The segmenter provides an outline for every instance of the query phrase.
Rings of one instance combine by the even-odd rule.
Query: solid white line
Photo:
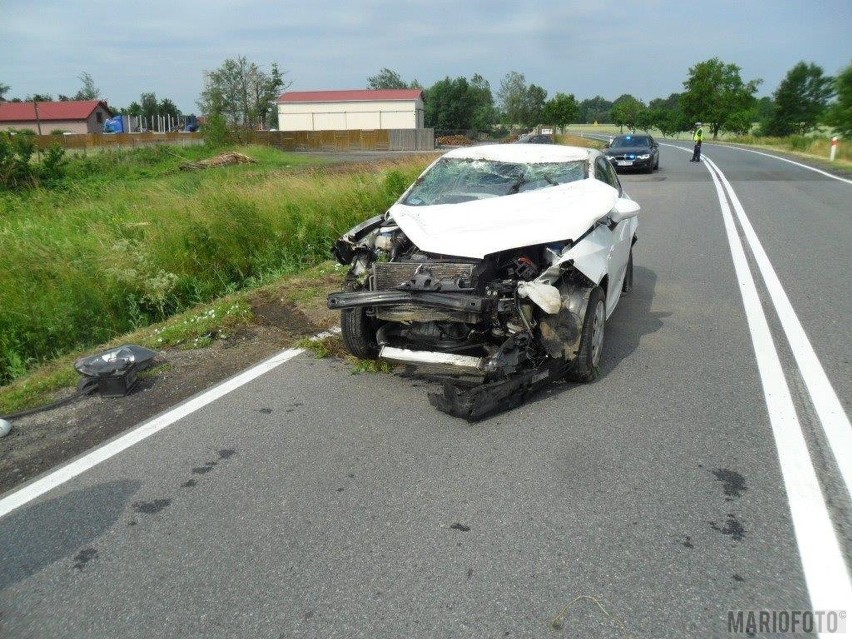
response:
[[[719,178],[708,165],[721,207],[723,219],[753,344],[790,509],[792,521],[806,582],[813,610],[852,610],[852,584],[807,447],[783,371],[734,220]]]
[[[14,510],[156,433],[185,417],[302,353],[305,349],[288,349],[212,388],[202,394],[147,422],[38,480],[10,494],[0,501],[0,518]],[[318,335],[319,339],[332,333]]]
[[[834,389],[809,340],[797,315],[742,205],[724,174],[712,160],[708,160],[709,165],[717,172],[731,200],[738,220],[754,256],[814,406],[846,487],[847,493],[852,497],[852,426]]]
[[[807,169],[839,181],[852,184],[852,180],[840,177],[820,169],[782,157],[764,152],[733,145],[725,145],[726,147],[738,150],[757,154],[772,158],[792,164],[802,168]]]

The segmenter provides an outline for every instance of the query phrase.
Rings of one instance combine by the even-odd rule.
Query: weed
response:
[[[358,374],[367,373],[371,374],[384,373],[389,373],[393,371],[394,365],[388,362],[377,360],[363,360],[350,357],[350,361],[352,365],[352,374]]]
[[[37,364],[151,324],[221,296],[304,270],[326,259],[332,242],[346,229],[388,207],[401,190],[419,174],[430,158],[424,157],[366,167],[305,166],[305,159],[260,146],[240,150],[259,160],[257,165],[228,167],[189,175],[176,169],[180,163],[210,154],[204,147],[165,148],[157,147],[128,152],[109,151],[70,158],[64,168],[66,176],[55,189],[36,188],[24,193],[0,193],[0,253],[5,261],[0,273],[0,384],[15,379]],[[162,345],[204,343],[210,328],[188,334],[160,335]]]

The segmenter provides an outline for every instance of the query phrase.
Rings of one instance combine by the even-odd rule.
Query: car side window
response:
[[[622,189],[616,173],[610,162],[603,157],[599,157],[596,161],[595,166],[595,177],[600,180],[608,184],[617,190],[620,196],[622,192]]]

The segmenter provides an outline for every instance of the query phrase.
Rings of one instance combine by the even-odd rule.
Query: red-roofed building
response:
[[[278,98],[278,116],[279,130],[286,131],[407,129],[424,129],[424,107],[421,89],[402,89],[398,90],[348,90],[285,92]]]
[[[104,122],[113,115],[106,102],[95,100],[83,101],[31,102],[0,102],[0,130],[14,129],[19,130],[28,129],[40,133],[46,135],[58,130],[71,133],[102,133]]]

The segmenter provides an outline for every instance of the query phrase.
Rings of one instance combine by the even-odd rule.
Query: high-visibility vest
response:
[[[694,143],[695,142],[701,142],[703,139],[703,130],[700,126],[695,132],[693,136]]]

